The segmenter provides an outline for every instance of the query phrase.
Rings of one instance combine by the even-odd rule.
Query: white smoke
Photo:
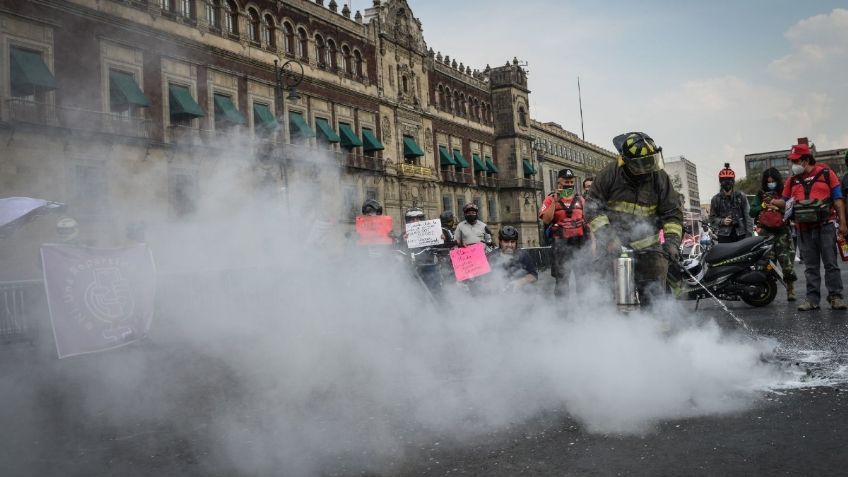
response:
[[[203,453],[204,465],[250,475],[305,475],[344,470],[389,472],[402,462],[407,450],[437,434],[454,442],[521,423],[546,411],[564,409],[591,433],[649,433],[659,421],[742,410],[755,402],[762,384],[778,380],[777,371],[759,361],[767,347],[726,332],[675,303],[658,304],[653,315],[617,313],[607,286],[582,273],[588,265],[577,261],[578,292],[557,300],[544,277],[535,292],[472,297],[450,286],[442,303],[434,304],[402,259],[368,259],[346,240],[337,221],[349,207],[338,198],[344,178],[331,158],[316,154],[303,168],[317,168],[320,181],[292,181],[288,190],[256,196],[254,161],[235,150],[218,160],[213,173],[204,175],[196,217],[179,223],[148,223],[148,238],[161,272],[157,311],[151,338],[140,346],[61,362],[61,377],[51,385],[82,404],[72,411],[92,422],[107,423],[118,434],[134,440],[135,430],[153,429],[165,436],[182,436]],[[2,381],[3,392],[21,384],[20,378]],[[44,411],[35,401],[29,410],[34,416]]]

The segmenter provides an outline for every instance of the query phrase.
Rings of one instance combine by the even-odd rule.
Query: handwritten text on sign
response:
[[[481,243],[477,243],[463,248],[457,248],[450,251],[450,256],[457,281],[462,281],[489,273],[491,269],[485,254],[484,245]]]
[[[389,216],[356,216],[356,231],[359,236],[358,245],[367,245],[392,244],[392,239],[388,236],[392,229],[392,218]]]
[[[433,219],[419,222],[414,222],[406,224],[407,243],[408,248],[414,248],[437,245],[444,243],[442,235],[441,223],[439,219]]]

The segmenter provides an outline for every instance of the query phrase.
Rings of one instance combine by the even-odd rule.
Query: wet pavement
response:
[[[800,314],[780,290],[775,304],[755,310],[740,302],[727,304],[761,335],[776,339],[780,346],[770,360],[790,376],[785,385],[762,390],[750,408],[731,414],[662,421],[639,435],[609,435],[589,433],[564,410],[554,410],[469,438],[429,435],[398,442],[381,454],[342,455],[333,461],[283,469],[233,465],[217,438],[209,417],[225,406],[238,410],[236,420],[247,428],[264,423],[262,405],[239,394],[239,376],[224,363],[209,363],[206,357],[154,342],[116,351],[122,357],[112,362],[107,353],[56,361],[49,346],[12,345],[0,346],[0,382],[3,390],[0,426],[0,476],[99,475],[398,475],[470,475],[493,476],[534,475],[822,475],[843,473],[848,466],[848,406],[848,311],[823,310]],[[737,326],[714,302],[702,301],[699,314],[714,317],[725,328]],[[239,438],[258,460],[266,453],[286,451],[265,447],[248,434]],[[110,399],[95,399],[98,394],[108,394]]]

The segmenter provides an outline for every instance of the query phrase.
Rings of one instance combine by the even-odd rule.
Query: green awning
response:
[[[365,151],[371,151],[384,150],[384,145],[377,139],[372,130],[366,128],[362,128],[362,137]]]
[[[524,174],[527,175],[535,175],[536,171],[532,164],[527,159],[523,159],[523,166]]]
[[[315,133],[306,122],[302,114],[298,112],[290,111],[289,114],[289,122],[290,132],[293,137],[297,136],[305,138],[315,137]]]
[[[148,99],[141,90],[135,80],[132,74],[114,70],[109,70],[110,82],[110,101],[113,106],[134,105],[141,107],[148,107],[150,104]]]
[[[275,130],[279,128],[279,124],[267,105],[259,103],[254,103],[253,110],[255,127],[263,127],[270,130]]]
[[[327,119],[316,117],[315,120],[316,128],[321,137],[329,143],[337,143],[341,140],[338,134],[334,131],[332,127],[329,123]]]
[[[460,168],[464,169],[469,168],[469,164],[468,163],[464,158],[460,150],[458,149],[454,149],[453,152],[453,156],[456,163]]]
[[[422,150],[412,137],[408,136],[403,136],[404,150],[404,157],[420,157],[424,155]]]
[[[189,119],[206,116],[204,112],[193,98],[187,86],[175,85],[171,84],[169,87],[169,101],[170,115],[172,119],[182,119],[187,118]]]
[[[341,137],[341,146],[345,148],[361,147],[363,143],[355,133],[349,124],[345,123],[339,123],[339,129]]]
[[[474,166],[474,171],[477,172],[483,171],[483,172],[487,171],[486,165],[485,164],[481,159],[478,154],[474,153],[472,153],[472,159]]]
[[[243,115],[237,110],[230,97],[224,95],[214,94],[213,99],[214,99],[215,115],[217,121],[223,121],[234,124],[245,124],[246,121]]]
[[[457,164],[450,152],[443,146],[439,146],[440,165],[443,166],[457,165]]]
[[[492,159],[493,158],[487,157],[485,159],[485,164],[488,170],[493,173],[498,173],[498,170]]]
[[[31,94],[37,91],[46,91],[58,89],[58,84],[55,78],[45,63],[39,52],[12,47],[10,49],[10,74],[12,94],[17,95],[26,95]]]

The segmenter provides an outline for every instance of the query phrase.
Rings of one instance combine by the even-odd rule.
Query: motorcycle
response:
[[[779,264],[770,258],[774,243],[771,237],[755,236],[731,243],[721,243],[713,245],[708,251],[695,258],[687,258],[680,262],[680,279],[681,287],[676,291],[680,300],[699,300],[713,296],[723,300],[735,301],[740,300],[753,307],[761,307],[770,304],[776,296],[778,282],[783,283],[783,275]]]

